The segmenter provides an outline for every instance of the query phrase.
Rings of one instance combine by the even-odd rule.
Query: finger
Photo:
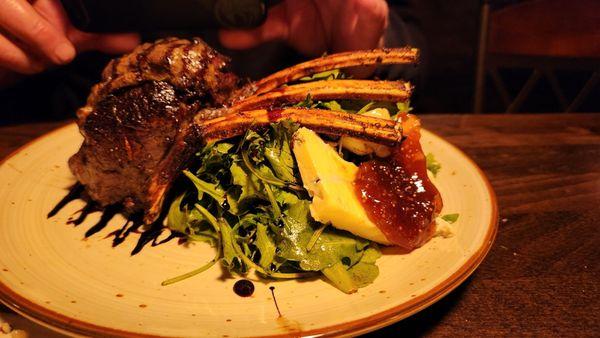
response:
[[[387,23],[388,15],[388,7],[386,2],[381,0],[355,0],[350,4],[342,8],[339,16],[345,18],[345,24],[336,27],[332,41],[332,50],[337,52],[340,51],[375,48],[380,47]]]
[[[222,45],[227,48],[232,49],[246,49],[254,47],[266,42],[278,40],[287,40],[289,33],[289,28],[286,17],[284,2],[275,6],[269,10],[266,20],[261,26],[253,29],[223,29],[219,31],[219,38]]]
[[[68,34],[69,38],[76,47],[78,51],[83,51],[96,50],[104,53],[113,54],[122,54],[130,51],[140,44],[141,40],[139,34],[135,33],[109,34],[96,34],[83,32],[71,27]]]
[[[0,26],[20,40],[31,49],[46,57],[52,62],[58,64],[65,64],[71,61],[75,55],[75,48],[60,29],[53,26],[44,18],[25,0],[2,0],[0,3]]]
[[[44,64],[22,49],[4,36],[0,34],[0,68],[6,68],[22,74],[33,74],[38,73],[44,70]]]

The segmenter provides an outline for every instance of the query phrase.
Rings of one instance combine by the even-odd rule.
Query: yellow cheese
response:
[[[390,150],[387,146],[378,144],[377,143],[365,141],[360,139],[348,136],[342,136],[339,141],[342,147],[358,155],[366,155],[374,153],[379,157],[386,157],[390,155]],[[391,119],[389,112],[386,108],[376,108],[361,114],[365,116],[375,117],[383,119]]]
[[[353,183],[359,168],[352,163],[342,159],[334,149],[323,141],[317,134],[306,128],[301,128],[294,134],[293,143],[293,151],[297,162],[304,186],[313,198],[310,207],[311,214],[314,219],[325,224],[329,223],[339,229],[348,231],[358,236],[383,244],[391,244],[384,235],[374,223],[370,221],[360,201],[356,195]]]

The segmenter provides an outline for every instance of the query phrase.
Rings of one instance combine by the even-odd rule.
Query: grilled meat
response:
[[[69,161],[70,168],[92,199],[103,205],[122,203],[127,211],[149,210],[153,205],[161,203],[164,191],[182,164],[187,162],[195,140],[188,137],[191,121],[200,108],[222,106],[237,87],[238,80],[235,75],[224,71],[228,60],[200,40],[184,40],[171,38],[139,46],[130,54],[110,62],[102,74],[102,81],[93,88],[86,105],[78,111],[78,124],[84,140],[80,150]]]
[[[81,149],[69,161],[70,168],[92,199],[102,205],[123,204],[125,213],[144,211],[146,224],[154,221],[160,213],[164,197],[173,181],[189,162],[195,151],[204,144],[239,135],[249,128],[259,128],[282,119],[290,119],[324,133],[340,135],[344,134],[388,144],[400,141],[401,133],[392,121],[324,110],[291,108],[266,111],[312,94],[321,99],[350,98],[402,101],[408,99],[412,88],[409,83],[341,80],[302,84],[276,89],[287,83],[313,73],[331,69],[366,65],[416,62],[419,53],[415,48],[383,49],[335,54],[306,62],[278,72],[255,83],[239,86],[239,80],[234,74],[226,72],[227,59],[198,39],[188,40],[171,38],[140,46],[131,53],[110,62],[102,73],[102,81],[93,88],[86,105],[77,112],[79,127],[84,139]]]

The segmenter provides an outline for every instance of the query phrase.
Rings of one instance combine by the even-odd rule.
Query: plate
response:
[[[482,172],[465,154],[435,134],[423,129],[421,142],[426,153],[433,153],[443,167],[434,180],[442,195],[445,204],[442,214],[460,213],[458,221],[450,226],[453,237],[436,237],[422,247],[406,255],[388,247],[378,262],[380,274],[374,283],[348,296],[320,279],[284,281],[262,280],[250,275],[256,289],[251,297],[239,297],[233,291],[233,285],[239,278],[233,277],[217,266],[193,278],[166,287],[160,286],[163,280],[194,269],[211,259],[215,252],[206,244],[183,246],[173,240],[157,246],[147,245],[138,255],[130,255],[140,236],[134,232],[120,245],[113,247],[111,235],[127,221],[117,215],[99,232],[87,238],[84,234],[99,221],[101,213],[91,213],[81,225],[68,224],[84,206],[84,201],[76,200],[66,205],[53,218],[46,215],[66,194],[75,181],[67,166],[67,160],[79,147],[81,140],[76,124],[70,124],[32,142],[4,161],[0,169],[0,300],[15,311],[37,322],[71,335],[112,336],[205,336],[224,337],[243,336],[354,335],[374,330],[400,320],[430,305],[451,291],[467,278],[482,261],[489,250],[497,232],[497,208],[493,190]],[[280,317],[275,306],[274,296],[281,312]]]

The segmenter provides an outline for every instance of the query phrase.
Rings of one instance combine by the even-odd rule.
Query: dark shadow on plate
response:
[[[134,233],[139,235],[136,245],[130,255],[134,255],[138,253],[148,244],[154,247],[168,242],[181,236],[177,234],[169,232],[167,237],[162,236],[165,230],[164,221],[169,210],[165,207],[160,216],[154,223],[147,225],[142,223],[142,214],[124,215],[127,220],[120,228],[110,233],[106,238],[113,237],[112,247],[117,246],[125,241],[130,234]],[[66,223],[74,226],[78,226],[85,222],[86,218],[91,214],[98,211],[102,213],[99,221],[88,229],[85,234],[85,238],[91,237],[106,228],[111,220],[124,209],[119,205],[110,205],[102,208],[88,198],[81,184],[77,183],[68,188],[66,195],[52,208],[47,215],[48,219],[54,217],[68,204],[76,200],[82,200],[87,203],[83,208],[69,217]]]
[[[365,338],[386,337],[393,337],[401,335],[403,337],[419,337],[431,335],[439,323],[443,321],[446,316],[455,308],[460,301],[463,295],[468,288],[472,278],[470,277],[450,293],[437,302],[425,309],[399,322],[373,332],[360,336]]]

